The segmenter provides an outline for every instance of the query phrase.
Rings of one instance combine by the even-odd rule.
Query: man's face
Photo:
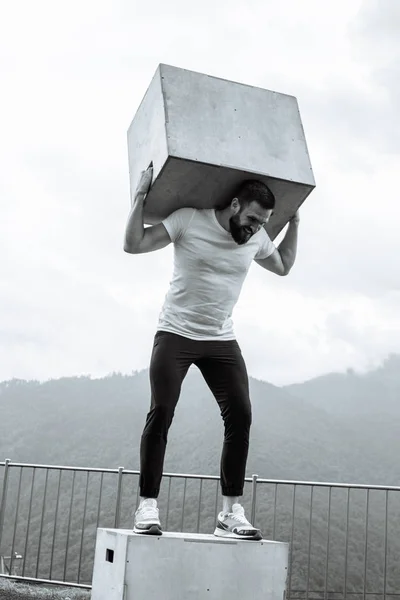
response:
[[[256,232],[260,230],[262,226],[266,224],[273,212],[272,210],[264,209],[256,202],[251,202],[251,203],[240,208],[240,204],[234,204],[234,206],[239,206],[236,213],[232,215],[229,222],[230,226],[230,232],[235,242],[239,245],[245,244]]]

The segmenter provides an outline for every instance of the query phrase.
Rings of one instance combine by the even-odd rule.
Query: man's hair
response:
[[[239,200],[242,207],[247,205],[254,201],[258,203],[263,209],[272,210],[275,206],[275,196],[266,184],[258,180],[244,180],[238,187],[235,195]]]

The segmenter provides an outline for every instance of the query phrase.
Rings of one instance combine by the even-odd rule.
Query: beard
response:
[[[236,214],[230,218],[229,223],[231,236],[238,245],[243,245],[252,237],[252,233],[240,224],[240,214]]]

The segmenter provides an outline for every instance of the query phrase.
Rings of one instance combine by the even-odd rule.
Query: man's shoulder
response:
[[[190,219],[195,214],[196,210],[196,209],[189,207],[181,207],[174,210],[167,215],[163,220],[163,222],[168,220],[183,219]]]
[[[193,222],[193,221],[201,223],[201,221],[206,222],[212,220],[213,218],[214,209],[206,208],[180,207],[169,214],[163,221],[168,221]]]
[[[181,218],[185,218],[189,217],[190,218],[199,210],[192,207],[185,206],[176,209],[169,213],[169,215],[165,218],[172,218],[176,217]]]
[[[271,239],[268,233],[265,228],[266,227],[261,227],[257,232],[254,237],[256,239],[261,243],[265,243],[269,241],[271,241]]]
[[[162,220],[162,223],[166,229],[173,243],[181,239],[191,225],[196,213],[196,209],[191,208],[187,207],[182,207],[170,213],[167,217]]]

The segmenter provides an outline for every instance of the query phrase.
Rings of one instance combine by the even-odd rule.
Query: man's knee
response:
[[[245,429],[249,429],[251,427],[252,421],[252,411],[250,403],[244,407],[241,412],[240,418],[242,422]]]
[[[226,425],[233,425],[235,429],[246,430],[250,429],[252,422],[252,409],[251,404],[249,399],[246,399],[246,401],[236,402],[230,404],[225,412],[222,416]]]
[[[150,432],[156,434],[161,435],[166,433],[170,426],[174,416],[174,409],[166,405],[157,405],[150,410],[147,416],[146,425],[144,433],[145,435]]]

